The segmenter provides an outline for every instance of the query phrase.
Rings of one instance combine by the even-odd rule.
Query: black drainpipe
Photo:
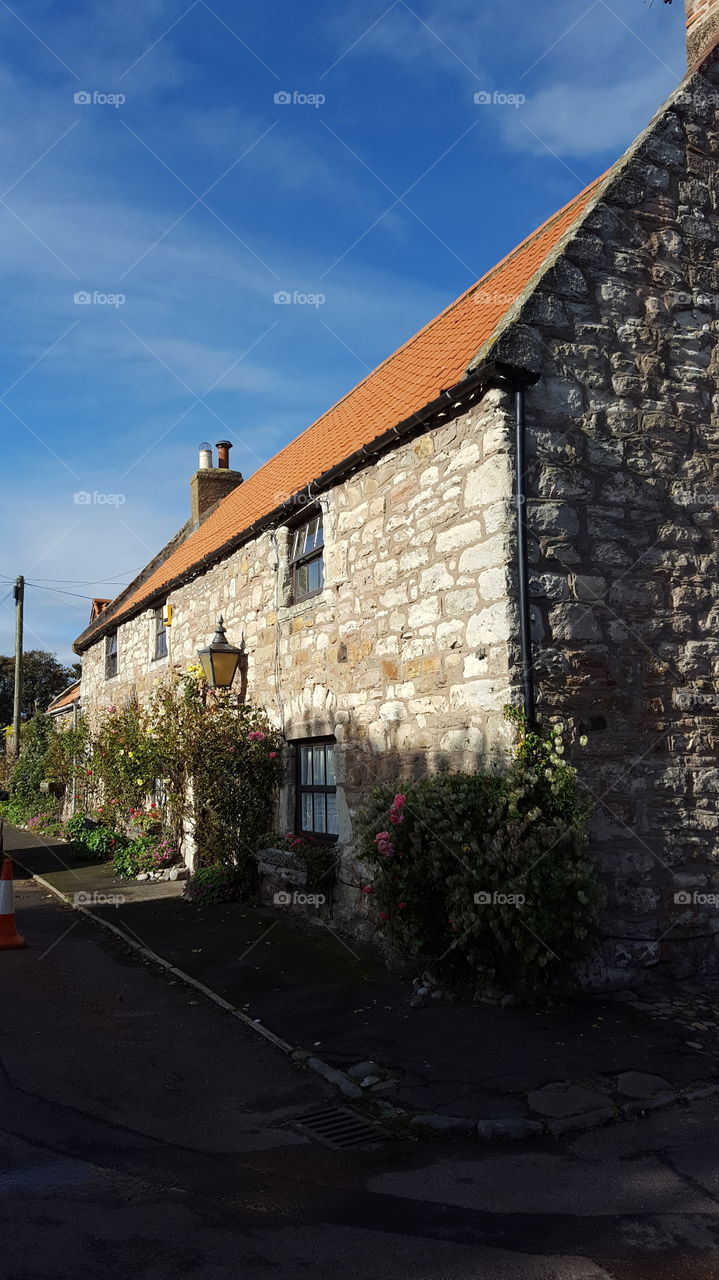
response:
[[[532,731],[536,726],[536,718],[529,582],[526,477],[526,387],[538,381],[540,375],[507,365],[498,367],[502,380],[514,392],[515,412],[515,501],[517,548],[517,570],[520,620],[520,644],[522,669],[523,707],[528,727]]]

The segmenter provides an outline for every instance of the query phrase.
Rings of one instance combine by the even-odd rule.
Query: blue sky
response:
[[[184,521],[199,440],[233,439],[232,463],[247,476],[615,159],[641,130],[684,72],[683,4],[644,0],[500,0],[361,0],[345,8],[328,2],[163,0],[68,6],[49,0],[0,1],[0,147],[2,154],[0,237],[4,332],[0,350],[0,409],[6,464],[0,518],[0,575],[28,577],[26,646],[48,648],[69,659],[71,643],[87,621],[90,595],[114,594]],[[2,599],[0,653],[12,652],[12,601]],[[474,103],[474,94],[524,95],[523,105]],[[275,303],[277,292],[324,296],[323,303]],[[77,303],[76,293],[115,300]]]

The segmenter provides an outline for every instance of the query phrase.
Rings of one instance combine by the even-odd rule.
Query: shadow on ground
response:
[[[423,1008],[411,1008],[412,985],[408,976],[387,970],[377,956],[321,924],[298,926],[276,911],[235,904],[200,906],[183,902],[181,884],[129,884],[114,877],[110,866],[73,860],[59,841],[40,845],[27,832],[7,831],[6,850],[14,853],[19,875],[40,874],[70,898],[77,892],[123,895],[120,906],[94,905],[93,911],[257,1019],[283,1039],[344,1068],[368,1058],[393,1071],[400,1079],[384,1096],[412,1110],[478,1118],[504,1117],[523,1112],[526,1094],[556,1080],[612,1090],[618,1073],[633,1070],[652,1073],[667,1079],[675,1090],[719,1077],[719,1052],[708,1041],[699,1048],[689,1046],[686,1027],[669,1019],[661,1021],[613,1000],[582,997],[552,1008],[432,1003]]]

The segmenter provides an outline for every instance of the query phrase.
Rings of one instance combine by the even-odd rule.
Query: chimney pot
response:
[[[204,470],[211,469],[213,460],[212,457],[212,448],[208,441],[202,441],[199,446],[199,469]]]
[[[223,469],[229,469],[229,452],[232,446],[231,442],[224,440],[222,440],[215,443],[218,451],[218,468]]]

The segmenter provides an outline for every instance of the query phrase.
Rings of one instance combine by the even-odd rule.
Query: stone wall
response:
[[[350,870],[354,818],[374,783],[384,778],[398,778],[440,768],[475,769],[489,754],[506,751],[508,736],[501,710],[510,697],[511,637],[517,630],[509,598],[509,567],[513,560],[510,431],[502,394],[492,390],[463,415],[400,446],[321,497],[325,534],[325,586],[321,595],[293,605],[288,564],[289,529],[267,532],[171,596],[173,615],[167,660],[152,661],[154,634],[152,613],[148,611],[119,626],[117,678],[105,680],[103,639],[83,655],[82,708],[92,720],[102,708],[135,692],[141,697],[171,668],[183,669],[212,636],[219,613],[224,615],[229,640],[247,648],[247,699],[266,708],[289,740],[332,734],[337,740],[340,834]],[[288,782],[277,821],[284,828],[295,825],[288,761]],[[346,914],[357,910],[357,893],[347,889],[339,907]]]
[[[652,128],[519,317],[542,352],[542,379],[527,395],[533,457],[529,487],[534,610],[541,711],[559,716],[590,740],[579,760],[593,810],[594,847],[608,895],[603,962],[610,978],[657,965],[679,974],[715,964],[719,909],[701,899],[719,890],[718,850],[719,636],[717,513],[719,502],[719,400],[717,395],[719,312],[719,227],[716,180],[719,151],[718,75],[712,70],[696,78]],[[691,895],[692,903],[675,902],[675,893]]]

